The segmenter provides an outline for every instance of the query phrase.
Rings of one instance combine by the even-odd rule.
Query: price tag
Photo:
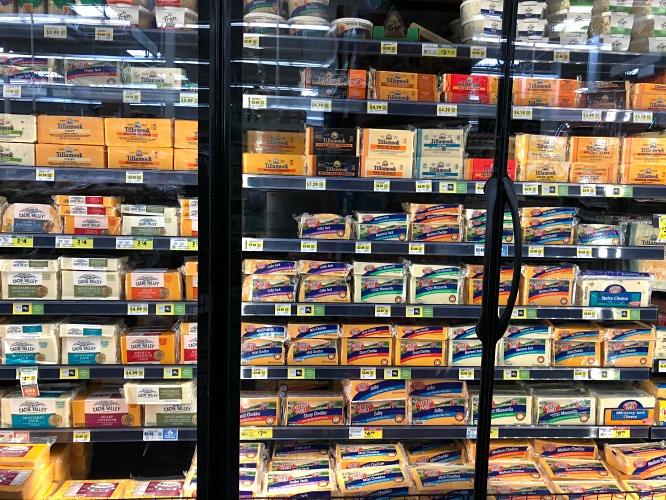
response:
[[[276,316],[290,316],[291,314],[291,306],[289,305],[283,305],[277,304],[275,305],[274,314]]]
[[[411,369],[407,368],[388,368],[384,370],[384,380],[407,380],[411,379]]]
[[[181,105],[192,106],[198,106],[199,102],[198,96],[198,92],[181,92],[179,95],[179,102]]]
[[[459,370],[459,380],[474,380],[475,378],[475,373],[474,369],[462,368],[460,369]]]
[[[456,191],[456,183],[454,182],[440,182],[439,185],[439,193],[445,194],[450,193],[455,193]]]
[[[407,306],[406,309],[406,317],[419,318],[433,318],[433,307],[415,306]]]
[[[156,315],[168,316],[184,314],[184,310],[182,310],[181,304],[165,303],[161,303],[156,305]]]
[[[24,397],[36,397],[40,395],[37,381],[38,379],[38,367],[26,367],[19,369],[19,379],[22,392]]]
[[[51,182],[55,182],[55,173],[54,169],[36,168],[35,173],[35,181]]]
[[[382,306],[376,305],[375,308],[375,317],[391,317],[391,306]]]
[[[90,442],[90,431],[88,430],[75,430],[73,433],[73,438],[72,438],[74,443],[86,443]]]
[[[182,251],[193,250],[195,251],[198,250],[198,238],[170,238],[170,250]]]
[[[17,315],[44,315],[44,304],[36,303],[12,303],[12,314]]]
[[[613,319],[617,321],[640,319],[638,318],[634,318],[631,310],[627,309],[613,309]],[[639,314],[638,310],[636,313]]]
[[[659,360],[658,363],[658,372],[661,373],[666,372],[666,360]]]
[[[367,242],[356,242],[355,245],[355,253],[360,254],[370,254],[371,252],[371,243]]]
[[[592,248],[590,247],[577,247],[576,251],[577,257],[578,258],[592,258]]]
[[[559,192],[558,185],[554,184],[543,184],[542,186],[541,193],[542,191],[542,196],[558,196]]]
[[[385,181],[375,180],[373,186],[373,190],[376,192],[390,192],[390,181]]]
[[[612,435],[613,439],[627,439],[631,438],[631,432],[629,428],[613,428]]]
[[[475,194],[481,195],[485,194],[484,188],[486,183],[478,182],[476,183],[475,184]]]
[[[124,370],[123,379],[145,379],[145,367],[137,367],[127,368],[127,366]]]
[[[425,246],[424,244],[414,243],[409,243],[408,252],[411,255],[424,255],[425,251]]]
[[[360,379],[365,380],[375,380],[376,378],[376,368],[372,367],[364,367],[360,368]]]
[[[553,53],[553,61],[555,62],[564,63],[568,63],[570,60],[570,52],[567,50],[555,50]]]
[[[112,28],[107,28],[95,27],[95,41],[113,41],[114,37],[114,33]]]
[[[633,123],[652,123],[653,121],[653,112],[651,111],[634,111],[633,114]]]
[[[0,246],[8,246],[22,248],[32,248],[34,244],[33,236],[6,236],[1,238],[3,239],[0,242]]]
[[[332,101],[329,99],[312,99],[310,107],[311,111],[324,112],[332,112]]]
[[[143,429],[143,441],[149,441],[147,442],[156,441],[164,441],[164,429]]]
[[[137,90],[123,90],[123,103],[134,104],[141,103],[141,91]]]
[[[528,249],[528,257],[535,258],[540,258],[544,257],[544,247],[542,246],[529,246]]]
[[[3,98],[21,98],[21,86],[17,85],[4,85],[3,88]]]
[[[487,51],[486,47],[470,47],[470,57],[472,58],[476,58],[485,59],[486,57]]]
[[[116,237],[116,249],[135,250],[153,250],[154,246],[153,239],[151,238],[137,237]]]
[[[537,319],[537,309],[520,307],[512,309],[511,318],[514,319]]]
[[[55,244],[56,248],[67,248],[92,249],[94,245],[94,239],[90,237],[57,236],[56,237]]]
[[[523,184],[522,189],[522,194],[525,195],[538,195],[539,193],[539,185],[537,184]]]
[[[442,117],[457,117],[457,104],[437,104],[437,116]]]
[[[490,438],[493,439],[498,439],[499,437],[499,429],[496,427],[492,427],[490,431]]]
[[[388,103],[386,102],[375,101],[371,101],[367,103],[367,114],[388,114]]]
[[[611,427],[600,427],[598,430],[598,437],[602,439],[609,439],[613,438],[613,428]]]
[[[192,367],[169,367],[163,369],[163,379],[191,379],[193,374]]]
[[[358,427],[350,427],[348,435],[349,439],[382,439],[383,433],[382,428]]]
[[[587,109],[582,111],[582,121],[594,122],[598,122],[602,121],[602,110],[597,110]]]
[[[298,305],[296,312],[297,316],[321,316],[325,315],[325,306],[305,305]]]
[[[263,240],[259,239],[243,239],[243,250],[246,251],[263,252]]]
[[[573,374],[573,380],[588,380],[589,378],[589,370],[587,369],[574,369]]]
[[[625,197],[626,197],[625,186],[614,186],[610,185],[612,186],[605,186],[605,193],[606,197],[618,198]]]
[[[484,245],[474,245],[474,256],[479,257],[483,257],[484,255]]]
[[[596,186],[585,185],[581,186],[580,185],[580,190],[581,196],[585,197],[596,196]]]
[[[260,39],[258,34],[249,34],[249,33],[243,35],[243,48],[259,48],[260,46]]]
[[[326,190],[326,178],[307,178],[305,182],[305,190]]]
[[[126,174],[125,184],[143,184],[144,180],[144,177],[143,172],[139,171],[127,171]]]
[[[392,42],[382,41],[381,44],[380,53],[383,55],[397,55],[397,50],[398,46],[397,42]]]
[[[44,38],[67,39],[67,30],[66,26],[62,25],[44,25]]]
[[[453,46],[449,46],[436,44],[422,44],[422,56],[443,57],[457,57],[457,47]]]
[[[503,370],[503,380],[530,380],[530,370]]]
[[[620,371],[612,369],[599,369],[593,368],[595,369],[590,369],[590,379],[595,380],[620,380],[621,376]]]
[[[513,119],[520,120],[533,120],[533,111],[531,107],[513,107],[512,114]]]
[[[252,368],[251,371],[251,379],[267,379],[268,377],[268,369],[266,368]]]
[[[247,106],[244,107],[256,110],[267,109],[267,98],[262,96],[247,96]]]
[[[313,253],[317,252],[317,241],[307,241],[303,240],[302,242],[301,240],[301,247],[300,251],[303,253]]]
[[[310,380],[315,379],[316,372],[314,368],[289,368],[287,374],[287,378],[290,379]]]
[[[593,309],[583,309],[582,312],[582,319],[587,320],[594,320],[598,319],[598,314],[597,310]]]
[[[149,315],[149,304],[145,303],[130,303],[127,307],[127,314],[136,316],[139,315]]]
[[[90,368],[60,368],[59,378],[62,380],[85,380],[90,379]]]
[[[468,427],[466,430],[466,438],[469,439],[476,439],[477,437],[477,428],[475,427]]]
[[[415,191],[418,193],[428,192],[432,192],[432,182],[430,181],[417,181],[415,185]]]
[[[257,440],[272,439],[273,435],[273,430],[270,426],[265,428],[240,428],[240,440]]]

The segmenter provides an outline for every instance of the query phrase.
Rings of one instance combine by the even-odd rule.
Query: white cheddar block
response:
[[[35,143],[37,140],[37,133],[36,116],[32,115],[6,114],[0,114],[0,142],[17,143]]]
[[[6,258],[4,259],[0,259],[0,272],[27,271],[38,271],[42,272],[49,271],[60,271],[59,261],[56,259],[34,259],[30,258],[18,259]]]
[[[34,144],[19,143],[0,142],[0,165],[19,166],[35,166],[35,149]]]
[[[122,278],[119,273],[115,272],[93,271],[79,271],[61,270],[62,288],[62,300],[121,300],[123,291],[122,286]]]
[[[148,427],[172,427],[197,426],[197,413],[196,404],[151,404],[144,407],[144,425]]]
[[[118,335],[124,328],[124,324],[121,319],[109,318],[87,317],[79,317],[65,321],[58,326],[58,332],[60,337],[110,337]]]
[[[76,390],[51,390],[47,387],[40,387],[40,397],[24,397],[20,391],[15,391],[1,399],[1,423],[3,428],[35,429],[62,428],[68,428],[72,426],[71,411],[71,403],[77,392]]]
[[[123,216],[128,215],[150,215],[174,217],[178,216],[178,208],[174,207],[159,205],[137,205],[121,204],[121,212]]]
[[[61,338],[62,348],[62,363],[76,365],[103,364],[119,364],[119,354],[118,335],[112,335],[110,336],[92,336],[78,337],[74,336]]]
[[[54,335],[44,335],[42,336],[2,337],[2,365],[8,365],[58,364],[60,360],[59,345],[58,338]]]
[[[172,381],[138,382],[129,382],[124,385],[124,395],[128,404],[194,404],[196,397],[196,386],[193,380],[187,381]]]
[[[180,68],[144,67],[132,67],[129,71],[129,82],[124,82],[134,85],[145,86],[153,88],[167,88],[180,89],[185,78],[184,71]]]
[[[481,366],[482,344],[478,338],[456,339],[450,339],[448,341],[448,356],[449,366]]]
[[[59,300],[59,274],[54,271],[41,272],[35,271],[18,271],[16,272],[0,272],[1,287],[0,290],[0,299],[5,300]]]
[[[14,337],[33,336],[37,337],[42,336],[56,335],[60,326],[59,321],[44,321],[23,319],[14,317],[4,322],[0,322],[0,337]]]

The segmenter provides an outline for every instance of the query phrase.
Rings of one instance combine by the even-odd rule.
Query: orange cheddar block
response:
[[[173,169],[177,171],[198,171],[198,149],[174,149],[173,154]]]
[[[48,144],[57,144],[68,145],[72,144],[81,145],[105,145],[104,128],[104,119],[95,117],[63,116],[58,116],[38,115],[37,120],[38,142]]]
[[[621,169],[620,184],[643,184],[666,185],[666,165],[636,165],[632,164],[630,165],[626,165]]]
[[[122,334],[121,339],[121,346],[122,364],[177,364],[177,337],[175,332],[170,330],[150,331],[139,328],[135,328]]]
[[[662,165],[666,164],[666,138],[642,137],[636,137],[632,138],[627,138],[623,139],[623,154],[622,163],[625,165]]]
[[[534,106],[557,107],[576,107],[576,95],[573,93],[547,94],[533,93],[525,93],[523,94],[513,94],[513,104],[516,106]]]
[[[309,174],[310,167],[313,163],[313,156],[301,155],[263,154],[247,153],[243,153],[242,162],[242,172],[246,174],[273,175],[281,175],[304,176]]]
[[[416,89],[408,88],[380,87],[374,90],[374,98],[379,100],[394,101],[421,102],[436,102],[438,99],[438,94],[437,92],[427,88],[420,88]]]
[[[529,93],[538,94],[573,94],[579,87],[579,81],[572,79],[544,78],[520,77],[513,79],[513,95]]]
[[[140,269],[131,271],[126,274],[126,300],[168,300],[177,301],[182,300],[182,296],[181,273],[177,270],[151,269]]]
[[[181,219],[181,236],[188,236],[193,237],[198,236],[198,219],[186,219]]]
[[[666,84],[660,83],[636,83],[631,86],[631,94],[647,94],[664,95],[666,92]]]
[[[613,184],[617,182],[618,172],[617,164],[613,165],[591,163],[576,162],[571,163],[569,180],[573,183],[590,184],[600,184],[609,183]]]
[[[133,147],[147,146],[159,148],[173,147],[173,121],[169,119],[125,118],[105,118],[105,138],[107,146],[126,146]]]
[[[185,276],[186,294],[186,300],[198,300],[198,260],[190,260],[185,262],[184,271]]]
[[[198,149],[198,120],[175,120],[174,125],[174,148],[191,149]]]
[[[47,444],[4,443],[0,445],[0,467],[4,468],[15,467],[26,467],[34,469],[41,469],[49,462],[50,456],[50,446]]]
[[[86,205],[57,205],[58,214],[62,216],[89,216],[87,215],[99,216],[120,217],[121,213],[119,208],[115,207],[88,206]]]
[[[372,77],[375,88],[387,87],[403,89],[422,89],[431,91],[433,93],[437,91],[437,75],[433,74],[410,73],[389,71],[372,71]]]
[[[174,150],[171,148],[133,147],[108,147],[108,167],[112,169],[126,169],[130,170],[143,169],[173,170],[174,162]]]
[[[63,217],[64,225],[64,234],[79,235],[121,235],[121,218],[103,215],[66,215]]]
[[[106,168],[107,163],[106,152],[104,146],[84,145],[66,145],[44,144],[37,144],[35,148],[36,158],[36,163],[41,166],[45,167],[94,168]]]
[[[584,162],[590,164],[617,164],[620,159],[620,151],[621,139],[614,137],[573,137],[570,139],[569,152],[569,161],[574,162]]]

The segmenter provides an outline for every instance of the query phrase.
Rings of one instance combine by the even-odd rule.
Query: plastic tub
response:
[[[501,16],[503,7],[503,0],[496,1],[490,0],[464,0],[460,7],[460,14],[463,23],[478,15],[483,13],[497,16]],[[486,10],[489,12],[482,12]]]
[[[373,24],[365,19],[357,18],[342,18],[334,20],[331,24],[335,29],[336,37],[347,38],[357,38],[366,39],[372,37]]]
[[[466,21],[462,22],[462,38],[465,39],[471,37],[476,34],[495,35],[501,35],[502,21],[500,17],[494,16],[477,15]]]
[[[244,16],[243,20],[246,24],[244,31],[247,33],[268,34],[279,34],[281,28],[277,25],[286,23],[286,20],[282,17],[274,14],[256,13],[252,13]]]
[[[309,17],[317,17],[325,19],[328,19],[328,11],[329,0],[286,0],[288,8],[289,17],[292,18],[304,16]]]
[[[280,1],[278,0],[244,0],[244,14],[257,13],[272,14],[277,15],[278,13]]]
[[[290,34],[300,36],[327,36],[331,30],[331,24],[326,20],[318,17],[304,16],[299,16],[301,17],[290,18],[287,22],[290,28]]]

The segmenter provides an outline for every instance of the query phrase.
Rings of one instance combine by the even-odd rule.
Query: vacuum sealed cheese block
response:
[[[117,364],[119,360],[118,351],[118,339],[117,335],[112,335],[108,336],[87,336],[83,337],[65,336],[61,337],[62,355],[62,364],[82,364],[86,365],[93,364]]]
[[[35,143],[37,140],[37,118],[32,115],[10,114],[0,114],[0,142],[13,143]]]
[[[64,229],[64,234],[85,235],[121,235],[121,218],[102,215],[66,215],[63,217]]]
[[[36,470],[41,469],[49,463],[51,451],[50,452],[51,445],[44,443],[4,443],[0,445],[0,467],[4,468],[19,467],[24,467]]]
[[[396,330],[396,339],[414,339],[437,340],[447,340],[447,331],[445,326],[441,325],[397,325]]]
[[[17,166],[31,166],[35,165],[35,144],[19,143],[0,142],[0,165]]]
[[[9,499],[22,499],[43,498],[42,494],[45,485],[49,485],[52,480],[52,467],[48,466],[42,470],[38,470],[22,467],[0,468],[0,496]],[[41,495],[36,497],[34,495]]]
[[[663,165],[666,158],[666,138],[661,138],[651,137],[645,138],[641,137],[623,138],[622,150],[623,152],[622,163],[625,165],[647,165],[656,166]]]
[[[133,329],[123,332],[121,336],[121,346],[122,364],[177,364],[177,337],[174,331],[161,329],[155,330],[143,329],[138,326]]]
[[[478,305],[482,303],[483,267],[475,265],[466,265],[466,274],[465,303],[472,305]],[[508,266],[502,266],[500,270],[500,279],[499,300],[498,305],[502,306],[507,304],[512,284],[513,268]]]
[[[356,338],[373,337],[393,337],[393,326],[389,323],[363,323],[359,324],[342,324],[342,337]]]
[[[539,338],[522,337],[518,338],[503,338],[499,346],[498,361],[498,365],[508,366],[529,367],[550,366],[551,362],[551,340],[547,338]]]
[[[353,265],[354,281],[354,302],[361,303],[404,303],[406,300],[406,292],[407,284],[406,269],[404,263],[383,263],[363,262],[355,261]]]
[[[288,346],[287,365],[339,365],[338,344],[337,340],[328,339],[310,338],[312,339],[294,340],[289,342]]]
[[[464,498],[473,493],[475,472],[473,467],[463,467],[456,465],[424,464],[419,464],[411,469],[411,473],[414,480],[414,491],[421,495],[427,495],[431,494],[438,495],[449,493],[453,495],[462,495]]]
[[[434,340],[414,339],[400,339],[395,341],[396,343],[395,364],[402,366],[444,366],[447,360],[446,351],[447,344],[445,339]]]
[[[174,147],[181,149],[198,149],[198,120],[184,120],[176,119],[174,122]]]
[[[289,338],[294,339],[318,339],[337,340],[340,336],[340,325],[333,323],[289,323],[287,327],[287,333]]]
[[[425,220],[421,222],[417,222],[413,220],[409,229],[409,239],[412,241],[419,241],[428,242],[432,241],[441,242],[457,242],[462,241],[463,234],[462,225],[463,221],[461,217],[460,219],[451,221],[444,221],[440,222]]]
[[[522,483],[518,482],[514,483],[507,482],[489,484],[487,491],[489,496],[496,498],[503,498],[506,496],[524,499],[525,500],[536,500],[544,498],[549,498],[552,494],[551,490],[546,483]]]
[[[119,61],[108,61],[88,59],[69,59],[65,58],[63,65],[66,83],[81,86],[116,86],[122,83],[121,74],[121,66]]]
[[[33,335],[29,336],[8,336],[2,338],[2,364],[7,365],[28,365],[57,364],[60,360],[60,354],[59,343],[57,337],[53,335]]]
[[[590,322],[588,323],[566,323],[553,325],[553,336],[555,340],[578,341],[599,341],[603,340],[605,331],[603,327],[594,322]]]
[[[288,275],[297,275],[297,261],[289,260],[252,259],[244,259],[242,263],[242,273],[246,275],[265,275],[269,274]]]
[[[243,280],[242,291],[242,297],[243,301],[263,302],[293,302],[297,294],[297,288],[298,280],[296,276],[273,274],[267,275],[255,275],[245,276]]]
[[[578,460],[566,458],[550,459],[542,458],[539,463],[551,481],[614,481],[613,475],[604,462],[597,460]]]
[[[482,344],[480,340],[476,338],[462,339],[453,339],[449,338],[448,343],[448,366],[481,366]]]
[[[19,233],[35,233],[58,234],[62,234],[62,223],[61,218],[53,206],[42,204],[37,204],[15,203],[8,206],[4,212],[2,219],[2,232]]]
[[[242,160],[242,173],[247,174],[270,175],[283,175],[302,176],[309,175],[311,171],[313,160],[313,156],[299,155],[275,154],[243,153]]]
[[[653,279],[650,274],[642,273],[615,271],[584,271],[579,274],[577,281],[576,304],[581,306],[602,307],[645,307],[649,306]]]
[[[128,404],[118,388],[99,387],[91,389],[77,396],[72,402],[73,427],[94,428],[125,427],[132,427],[141,426],[141,406],[134,404]]]
[[[563,136],[553,136],[522,134],[516,134],[515,159],[519,164],[526,164],[532,162],[565,162],[568,142],[568,138]]]
[[[124,498],[124,491],[128,480],[122,479],[116,480],[69,480],[64,483],[51,498],[57,500],[67,500],[79,498],[100,498],[119,499]]]
[[[605,342],[604,357],[604,366],[613,367],[639,367],[652,366],[653,362],[653,354],[655,342],[652,340],[611,340]]]
[[[533,462],[519,462],[493,462],[489,467],[488,482],[543,482],[544,478],[542,474]]]
[[[136,405],[165,404],[191,404],[196,402],[196,382],[192,380],[187,381],[151,381],[129,382],[125,383],[123,387],[123,393],[127,404]]]
[[[323,458],[327,458],[330,454],[330,445],[328,442],[316,441],[285,441],[276,443],[273,452],[273,460],[319,460]]]
[[[198,219],[182,219],[181,217],[180,235],[185,236],[198,237]]]
[[[525,391],[496,389],[493,393],[493,400],[491,417],[493,425],[532,425],[532,396]],[[478,392],[474,392],[471,398],[471,425],[477,425],[478,421],[478,411],[479,397]]]
[[[52,144],[73,145],[98,145],[102,146],[105,144],[104,131],[104,119],[95,117],[65,116],[59,116],[39,115],[37,118],[38,143]]]
[[[270,471],[265,474],[263,491],[258,494],[265,498],[296,498],[303,495],[325,498],[333,495],[335,482],[332,469],[313,470]]]
[[[143,406],[144,416],[144,425],[148,427],[191,427],[197,425],[197,410],[195,402],[188,404],[152,404]]]
[[[534,417],[535,417],[534,425],[593,425],[596,413],[596,398],[585,394],[573,389],[567,390],[538,390],[533,392]]]
[[[128,499],[139,499],[158,498],[167,499],[180,497],[182,493],[184,480],[146,480],[142,481],[128,480],[123,493],[123,498]]]
[[[179,360],[180,364],[197,364],[198,360],[198,333],[181,333],[180,338],[180,353]]]
[[[59,267],[57,261],[51,260],[37,261],[2,259],[0,263],[0,275],[2,286],[0,290],[0,297],[4,300],[20,299],[55,300],[60,299]]]
[[[351,218],[329,213],[313,214],[304,213],[296,217],[299,227],[298,234],[299,238],[310,239],[351,239],[352,229]]]
[[[268,154],[301,155],[306,154],[306,148],[305,144],[306,134],[299,132],[265,131],[263,130],[248,130],[246,138],[247,148],[247,153]]]
[[[597,391],[597,402],[598,412],[597,425],[612,425],[616,426],[631,425],[653,425],[654,421],[654,417],[655,397],[643,391],[637,390],[617,390],[612,390]]]
[[[267,392],[245,391],[240,393],[240,426],[252,426],[277,425],[279,417],[281,413],[279,393],[271,392]]]
[[[403,213],[381,213],[355,212],[356,219],[355,224],[356,234],[358,239],[371,241],[392,240],[396,240],[403,241],[407,240],[409,224],[408,215]]]
[[[2,426],[7,428],[44,429],[61,427],[66,428],[71,427],[72,423],[71,414],[71,404],[78,391],[76,387],[65,384],[40,385],[40,395],[35,397],[24,397],[19,389],[3,397],[1,402],[2,410],[1,414]]]
[[[604,445],[605,458],[607,463],[613,468],[623,474],[643,479],[666,474],[666,448],[662,442],[647,443],[613,444],[608,443]]]
[[[55,320],[28,320],[15,317],[6,320],[0,323],[0,337],[47,336],[56,335],[60,326],[60,322]]]
[[[533,443],[535,455],[552,460],[559,459],[594,460],[598,458],[598,449],[596,443],[591,440],[578,441],[572,440],[553,440],[535,439]]]
[[[173,123],[171,119],[118,118],[105,118],[105,140],[107,146],[122,147],[131,147],[150,146],[154,148],[168,148],[173,146]]]
[[[360,150],[359,156],[367,157],[406,158],[408,159],[414,157],[416,130],[400,130],[374,129],[367,128],[358,130],[361,138],[359,142]]]
[[[353,128],[335,128],[313,127],[307,127],[305,143],[306,153],[321,156],[329,155],[333,157],[354,157],[357,153],[357,130]],[[248,136],[253,131],[248,131]]]
[[[621,226],[601,224],[579,224],[577,228],[577,243],[585,245],[612,245],[616,246],[622,244],[624,240],[624,230]]]
[[[122,147],[114,146],[108,148],[108,168],[113,169],[144,170],[142,169],[174,170],[174,149],[166,147],[161,148],[141,147]],[[185,170],[182,167],[178,170]]]
[[[60,206],[65,205],[93,207],[110,207],[117,208],[122,202],[122,197],[116,196],[101,196],[79,195],[56,195],[51,198],[54,200],[55,204]]]
[[[406,398],[407,394],[405,381],[397,380],[379,380],[375,381],[365,380],[345,380],[343,383],[344,392],[349,401],[387,400],[393,399],[397,400]]]
[[[193,301],[198,299],[198,260],[191,258],[185,261],[183,272],[185,279],[185,299]]]
[[[567,306],[572,304],[573,298],[574,281],[577,269],[574,265],[562,265],[560,266],[525,266],[522,271],[523,279],[521,280],[520,297],[520,303],[526,305],[561,306]]]
[[[198,171],[198,164],[199,154],[197,149],[174,149],[173,154],[173,170],[178,171]]]
[[[529,182],[535,182],[564,183],[568,181],[570,169],[570,163],[555,161],[551,162],[547,161],[539,162],[532,161],[520,165],[520,170],[518,176],[519,179]]]
[[[430,157],[451,158],[458,159],[462,157],[465,149],[465,141],[467,131],[463,128],[457,128],[453,129],[417,129],[417,157]]]
[[[603,346],[602,342],[594,341],[585,341],[553,340],[553,366],[581,367],[590,367],[601,366],[601,353]]]
[[[284,365],[285,361],[285,352],[284,341],[264,338],[249,338],[242,339],[241,350],[241,365]]]
[[[517,439],[502,439],[491,441],[489,447],[489,461],[496,462],[502,462],[527,461],[532,459],[533,450],[529,441]],[[470,464],[475,464],[476,448],[476,442],[471,440],[466,442],[467,450],[467,454]]]
[[[333,275],[302,275],[299,282],[299,287],[298,302],[341,302],[345,303],[350,302],[352,296],[349,283],[346,277],[342,277]]]
[[[285,400],[285,425],[306,425],[311,426],[334,425],[342,425],[344,422],[344,401],[341,393],[332,391],[292,392],[288,391]]]
[[[619,163],[620,159],[620,149],[621,139],[616,137],[571,137],[569,145],[569,161],[574,162],[594,163],[608,165],[615,165]]]
[[[72,168],[107,168],[107,156],[105,146],[67,144],[69,145],[51,144],[41,144],[35,146],[37,164],[44,167],[50,167],[59,168],[63,167]]]
[[[373,426],[396,425],[403,425],[407,424],[408,408],[405,400],[374,400],[370,401],[359,401],[351,402],[347,405],[348,409],[348,425],[366,425]]]
[[[411,422],[412,425],[464,425],[467,417],[467,399],[458,397],[436,396],[428,397],[422,396],[410,396],[408,400]]]
[[[442,443],[438,442],[408,442],[403,445],[406,457],[406,462],[410,464],[424,464],[428,463],[442,465],[464,465],[466,456],[465,449],[463,445],[459,442]]]
[[[128,215],[155,216],[174,217],[178,216],[178,207],[159,205],[137,205],[121,204],[121,212],[123,216]]]
[[[399,465],[405,461],[405,456],[399,444],[337,444],[335,448],[335,454],[337,466],[340,470],[373,467]]]
[[[604,164],[600,164],[579,162],[574,162],[570,164],[570,171],[569,182],[573,183],[590,184],[600,184],[609,183],[614,184],[618,182],[618,170],[615,165],[609,166]]]
[[[148,67],[143,67],[138,66],[134,67],[124,68],[123,73],[124,79],[124,83],[142,87],[162,89],[181,89],[183,82],[187,80],[184,70],[180,68]]]
[[[127,273],[125,277],[125,291],[127,300],[182,300],[182,282],[181,274],[178,270],[158,269],[136,269]]]
[[[616,482],[612,481],[597,482],[591,481],[570,483],[572,482],[561,482],[557,481],[553,483],[556,493],[562,494],[571,499],[580,500],[622,500],[628,497],[625,490],[621,488]]]
[[[313,260],[300,260],[298,263],[298,271],[301,275],[305,274],[308,275],[330,275],[348,277],[351,266],[346,262],[317,261]]]
[[[414,162],[413,158],[391,158],[379,156],[365,156],[360,158],[360,177],[367,178],[412,178],[412,174]]]
[[[662,480],[639,480],[630,479],[622,481],[621,483],[626,491],[636,493],[639,498],[651,498],[655,500],[664,500],[666,497],[666,481]]]
[[[383,338],[379,337],[375,338],[343,338],[341,344],[341,365],[383,366],[387,366],[393,364],[393,352],[394,346],[393,339],[389,337]]]
[[[418,157],[416,161],[416,172],[414,177],[420,179],[451,180],[460,180],[465,178],[465,165],[463,157],[453,159],[449,158]]]

